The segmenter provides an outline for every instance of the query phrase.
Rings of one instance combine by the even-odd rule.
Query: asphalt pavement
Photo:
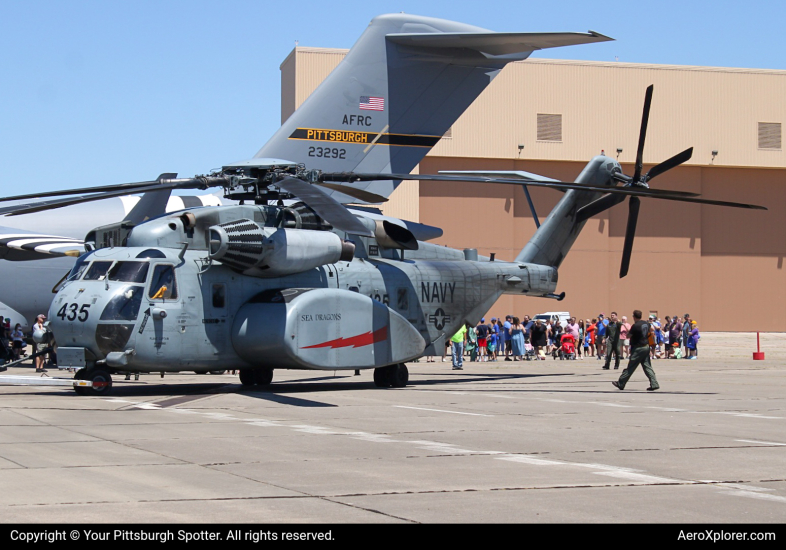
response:
[[[236,375],[143,375],[138,382],[117,377],[111,396],[81,397],[64,387],[0,385],[0,521],[7,523],[258,523],[784,523],[786,516],[786,334],[762,334],[763,361],[754,361],[755,334],[704,334],[697,360],[656,360],[653,364],[662,388],[650,393],[644,373],[638,369],[623,392],[610,385],[622,371],[604,370],[596,359],[466,363],[463,371],[454,371],[447,361],[409,363],[410,385],[399,389],[376,389],[371,372],[277,371],[268,389],[243,389]],[[2,375],[33,374],[28,364]],[[49,377],[69,377],[69,373],[50,370]]]

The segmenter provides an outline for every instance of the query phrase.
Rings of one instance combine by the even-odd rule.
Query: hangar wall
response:
[[[584,318],[613,310],[629,316],[634,308],[661,316],[690,313],[705,331],[786,331],[786,163],[781,130],[786,114],[786,71],[530,59],[508,65],[420,164],[420,173],[470,169],[525,170],[569,181],[579,173],[587,160],[602,151],[618,158],[627,174],[633,171],[645,86],[655,85],[644,157],[645,169],[693,145],[695,153],[690,161],[653,181],[653,187],[698,192],[705,198],[762,204],[770,208],[766,213],[650,199],[643,201],[629,275],[620,281],[618,274],[627,215],[625,202],[591,219],[561,267],[558,292],[566,291],[565,301],[504,296],[489,314],[531,314],[551,310],[566,310]],[[398,188],[384,212],[444,228],[444,236],[435,242],[457,248],[477,248],[480,254],[496,253],[499,259],[512,260],[536,228],[521,188],[463,183],[407,182]],[[296,48],[282,65],[282,121],[291,114],[342,59],[347,50]],[[543,220],[562,194],[551,190],[531,189],[538,216]]]

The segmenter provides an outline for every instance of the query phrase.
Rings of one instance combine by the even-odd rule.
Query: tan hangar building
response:
[[[786,156],[783,149],[782,125],[786,117],[786,71],[751,69],[532,59],[508,64],[419,165],[419,173],[436,173],[440,170],[524,170],[571,182],[591,157],[601,153],[618,158],[627,174],[632,175],[646,86],[655,84],[644,155],[645,170],[692,145],[693,159],[652,181],[652,187],[700,193],[703,198],[760,204],[770,209],[763,212],[651,199],[642,200],[629,275],[621,280],[618,276],[627,217],[627,201],[589,220],[560,269],[558,291],[567,293],[563,302],[540,298],[503,296],[489,312],[489,316],[564,311],[587,319],[613,310],[629,317],[633,308],[661,316],[690,314],[704,331],[786,331]],[[434,242],[456,248],[476,248],[480,254],[511,261],[537,229],[523,191],[519,186],[410,181],[401,184],[383,209],[386,214],[441,227],[445,234]],[[296,47],[282,64],[282,122],[298,107],[344,57],[348,50]],[[538,217],[543,221],[562,194],[553,190],[530,188]]]

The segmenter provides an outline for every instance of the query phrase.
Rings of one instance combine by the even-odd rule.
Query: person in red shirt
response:
[[[597,320],[596,318],[593,318],[591,324],[588,318],[586,321],[587,325],[586,327],[586,331],[589,336],[589,342],[590,356],[595,357],[595,335]]]

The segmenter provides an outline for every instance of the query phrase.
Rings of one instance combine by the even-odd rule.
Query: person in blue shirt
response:
[[[499,327],[497,323],[495,318],[492,318],[492,323],[491,327],[492,329],[487,338],[488,361],[496,361],[496,351],[499,331]]]
[[[598,317],[596,332],[597,359],[601,361],[604,357],[606,352],[606,329],[608,325],[608,321],[602,312]]]
[[[512,351],[511,335],[512,315],[507,315],[503,324],[502,340],[500,343],[500,348],[501,352],[505,355],[505,361],[510,361],[512,360],[509,356]]]
[[[531,330],[534,323],[527,314],[524,317],[523,324],[525,328],[525,342],[530,342]]]

